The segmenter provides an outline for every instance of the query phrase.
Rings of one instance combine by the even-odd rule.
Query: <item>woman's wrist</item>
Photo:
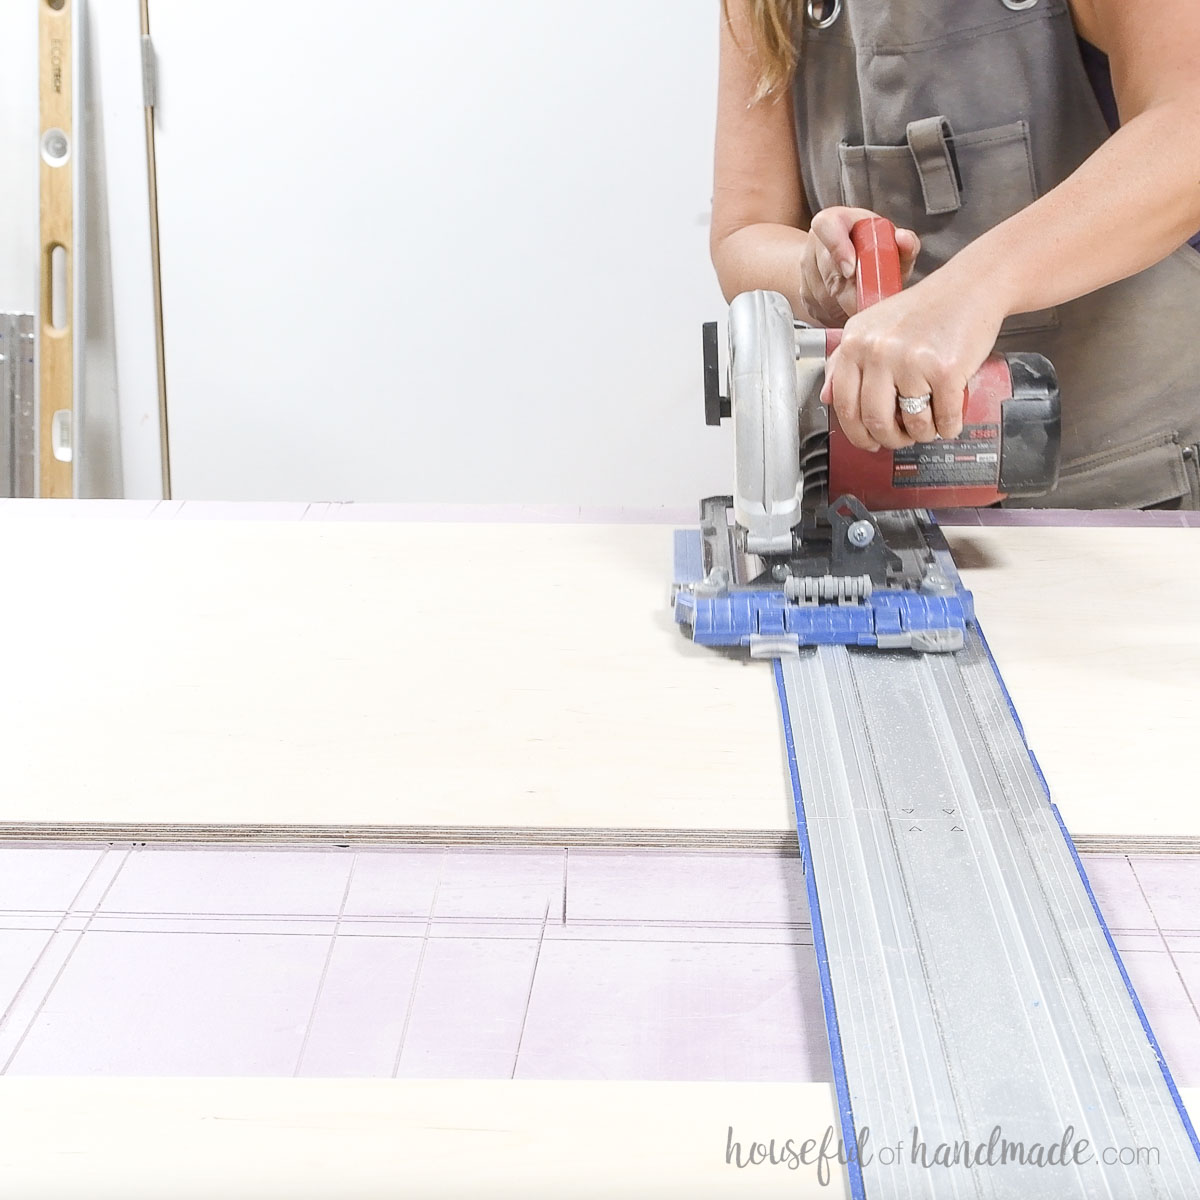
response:
[[[989,245],[991,234],[986,234],[958,252],[930,278],[937,277],[942,286],[959,295],[963,303],[980,306],[999,323],[1013,314],[1032,310],[1038,306],[1027,301],[1026,271],[1019,256],[1006,253],[1002,247]]]

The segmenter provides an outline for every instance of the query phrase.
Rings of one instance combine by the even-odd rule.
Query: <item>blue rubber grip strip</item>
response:
[[[805,874],[806,888],[821,988],[822,1001],[831,1057],[843,1141],[846,1151],[850,1188],[853,1200],[866,1200],[860,1162],[858,1158],[856,1133],[833,990],[829,970],[829,964],[809,835],[804,809],[794,739],[781,662],[777,658],[774,667],[796,813],[798,838]]]
[[[1094,912],[1158,1063],[1169,1092],[1174,1102],[1197,1157],[1200,1158],[1200,1143],[1189,1113],[1185,1107],[1169,1068],[1099,906],[1074,842],[1057,807],[1050,798],[1050,791],[1037,759],[1029,748],[1022,724],[994,657],[980,627],[976,624],[976,633],[991,665],[1012,716],[1029,751],[1030,758],[1048,800],[1053,814],[1069,849]]]

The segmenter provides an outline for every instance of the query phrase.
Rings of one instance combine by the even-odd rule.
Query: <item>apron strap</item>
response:
[[[908,123],[906,130],[907,141],[920,178],[927,215],[942,215],[958,211],[961,206],[962,184],[953,147],[953,132],[947,119],[942,115]]]

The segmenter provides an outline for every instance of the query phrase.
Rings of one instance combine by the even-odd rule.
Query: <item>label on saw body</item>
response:
[[[998,486],[1000,470],[1000,427],[998,422],[964,426],[959,439],[920,443],[893,452],[893,486],[897,488],[951,486]]]

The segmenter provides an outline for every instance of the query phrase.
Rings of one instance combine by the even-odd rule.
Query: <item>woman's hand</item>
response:
[[[966,280],[953,261],[915,285],[866,309],[848,320],[841,343],[830,359],[822,400],[832,405],[845,434],[853,445],[867,450],[896,449],[920,442],[954,438],[961,432],[965,387],[994,347],[1008,307],[987,280]],[[931,393],[933,405],[916,415],[900,412],[896,396],[915,397]]]
[[[856,312],[856,252],[850,238],[850,230],[860,220],[876,217],[875,213],[865,209],[837,206],[821,210],[813,218],[800,257],[800,295],[804,312],[826,327],[842,327]],[[920,250],[919,238],[912,230],[896,229],[896,237],[903,280],[908,281]]]

